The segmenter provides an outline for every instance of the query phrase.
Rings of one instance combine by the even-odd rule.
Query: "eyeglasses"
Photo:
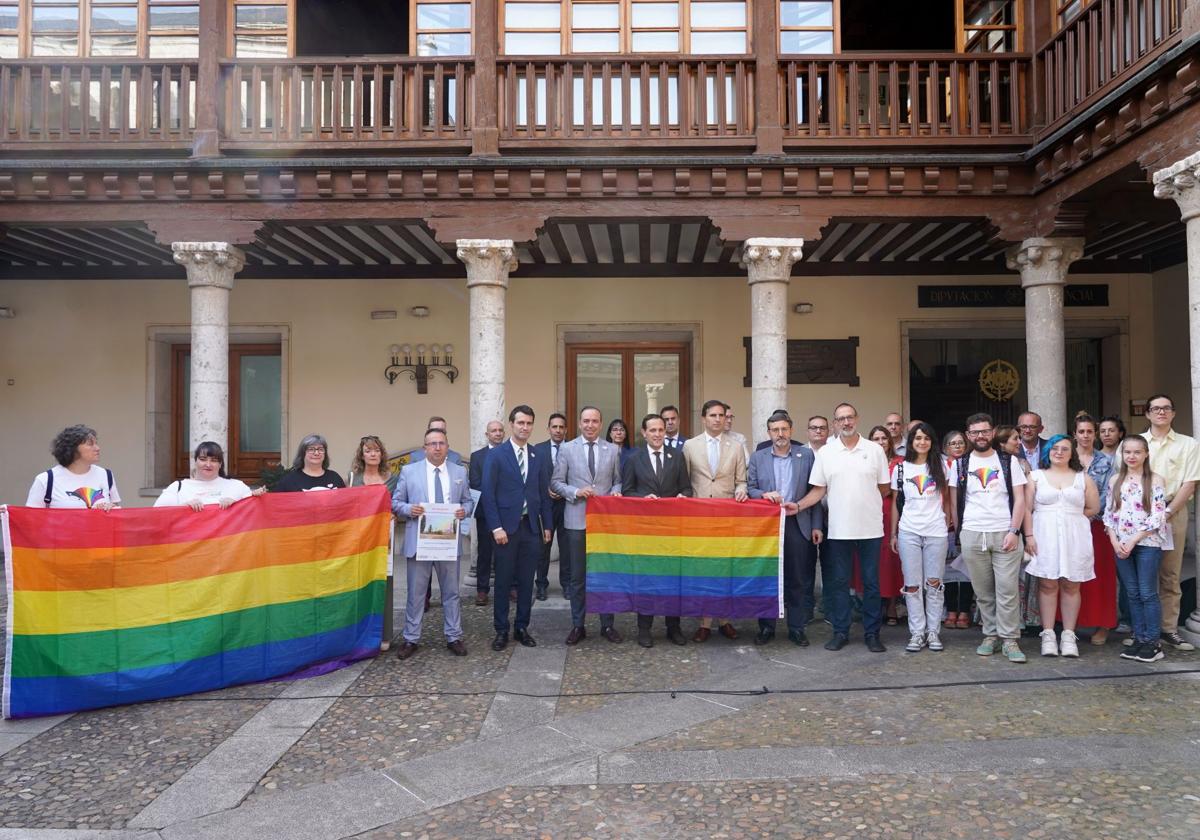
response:
[[[1016,426],[1016,428],[1021,431],[1034,431],[1043,427],[1039,425],[1025,424]]]
[[[990,429],[974,430],[968,430],[965,434],[969,437],[983,437],[993,435],[993,429],[989,428]]]
[[[1147,407],[1147,413],[1168,413],[1174,410],[1172,406],[1167,406],[1158,405],[1154,406]]]
[[[430,442],[427,442],[423,445],[427,448],[442,448],[447,447],[448,444],[444,441],[434,441]]]
[[[326,449],[324,446],[310,446],[306,448],[306,452],[316,454],[321,454],[325,453]]]
[[[856,419],[856,415],[849,415],[851,416],[835,417],[834,420],[837,423],[847,423],[852,421]]]
[[[828,427],[824,425],[810,425],[806,428],[810,431],[827,431]]]

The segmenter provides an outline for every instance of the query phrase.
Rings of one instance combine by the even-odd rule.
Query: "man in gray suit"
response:
[[[791,441],[792,421],[785,412],[777,411],[768,420],[767,425],[772,444],[771,448],[758,450],[751,457],[748,468],[748,493],[751,498],[760,498],[783,505],[791,515],[785,519],[784,540],[784,594],[789,640],[802,648],[810,645],[803,629],[813,613],[816,548],[823,538],[824,522],[824,507],[815,505],[797,513],[796,502],[804,497],[811,488],[809,477],[816,458],[810,448],[796,445]],[[770,642],[775,634],[775,619],[760,619],[755,643],[761,645]]]
[[[574,645],[585,638],[586,570],[586,515],[587,499],[593,496],[621,495],[621,480],[619,448],[599,438],[603,418],[599,409],[588,405],[580,411],[579,420],[581,436],[562,446],[553,471],[549,489],[565,500],[564,527],[565,541],[560,542],[560,562],[569,562],[568,586],[573,626],[566,640],[566,645]],[[614,617],[612,613],[601,613],[601,636],[614,643],[622,642],[622,638],[613,625]]]
[[[461,521],[473,508],[466,468],[447,460],[449,449],[445,432],[439,429],[428,429],[424,438],[424,459],[403,466],[392,499],[392,508],[395,515],[405,521],[404,554],[406,558],[407,593],[403,642],[397,653],[399,659],[406,660],[416,652],[419,643],[426,594],[434,572],[438,577],[443,609],[444,630],[449,650],[457,656],[466,655],[461,620],[461,602],[459,592],[459,557],[452,561],[424,562],[416,559],[420,519],[429,503],[457,504],[456,517]]]

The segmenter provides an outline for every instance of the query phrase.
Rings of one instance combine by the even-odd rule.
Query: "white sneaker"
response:
[[[1061,656],[1079,658],[1079,652],[1077,644],[1077,635],[1072,631],[1064,630],[1061,635]]]
[[[1048,629],[1041,632],[1040,636],[1041,640],[1041,656],[1059,656],[1058,642],[1055,633],[1052,629]]]
[[[927,645],[930,651],[943,651],[943,645],[940,640],[939,634],[935,632],[930,632],[927,636]]]
[[[923,635],[919,634],[912,634],[910,640],[905,649],[908,652],[915,653],[920,651],[924,647],[925,641]]]

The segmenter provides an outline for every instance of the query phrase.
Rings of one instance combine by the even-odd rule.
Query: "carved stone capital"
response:
[[[1154,195],[1158,198],[1175,200],[1179,206],[1184,222],[1200,216],[1200,151],[1170,166],[1155,172],[1153,176]]]
[[[788,282],[793,264],[802,259],[804,239],[799,238],[750,238],[744,243],[741,264],[748,272],[748,283],[753,284],[760,282]]]
[[[1084,239],[1076,237],[1058,237],[1054,238],[1030,238],[1011,248],[1006,255],[1007,268],[1020,271],[1023,289],[1046,285],[1064,285],[1069,266],[1083,255]]]
[[[491,285],[507,287],[510,272],[516,269],[518,265],[512,240],[460,239],[456,242],[457,256],[466,265],[468,278],[467,288],[478,285]]]
[[[245,265],[245,255],[239,248],[226,242],[174,242],[171,244],[174,262],[185,267],[187,274],[189,286],[210,286],[228,289],[232,289],[234,277]]]

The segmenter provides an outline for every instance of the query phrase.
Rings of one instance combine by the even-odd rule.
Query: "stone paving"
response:
[[[1121,661],[1118,638],[1071,661],[1036,657],[1034,638],[1022,641],[1031,661],[1022,667],[973,654],[979,631],[947,631],[945,653],[904,654],[905,628],[885,628],[886,655],[869,654],[858,638],[836,655],[820,649],[829,627],[810,624],[811,648],[797,648],[780,635],[770,646],[753,646],[754,622],[737,622],[740,638],[677,647],[667,642],[660,619],[652,650],[636,646],[634,617],[617,617],[626,641],[616,646],[599,637],[596,617],[588,617],[589,638],[569,651],[561,645],[571,621],[565,602],[553,591],[548,602],[536,602],[532,630],[540,646],[490,652],[491,608],[463,607],[469,657],[450,656],[440,636],[440,611],[431,612],[420,652],[404,663],[391,654],[318,680],[245,686],[194,697],[75,715],[60,721],[0,722],[0,840],[137,840],[449,837],[1088,837],[1191,838],[1200,835],[1200,679],[1200,654],[1173,653],[1155,666]],[[642,688],[664,693],[599,695]]]

